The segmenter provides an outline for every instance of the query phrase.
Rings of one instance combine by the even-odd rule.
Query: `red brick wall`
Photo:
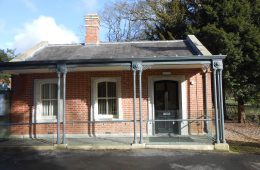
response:
[[[121,90],[123,113],[123,118],[126,120],[133,120],[133,90],[132,71],[101,71],[99,72],[71,72],[67,74],[67,92],[66,99],[67,104],[66,109],[66,133],[71,134],[100,134],[105,133],[110,134],[121,133],[133,133],[133,123],[98,123],[94,124],[82,123],[76,121],[90,121],[91,95],[91,77],[121,77]],[[145,70],[143,73],[143,80],[142,84],[143,92],[143,101],[142,105],[143,109],[143,117],[146,121],[148,119],[148,76],[157,75],[162,75],[162,72],[172,72],[173,75],[184,75],[187,80],[187,104],[188,118],[200,118],[203,114],[204,105],[203,90],[203,82],[201,69],[181,69],[171,70]],[[33,98],[34,80],[37,79],[56,78],[56,74],[52,73],[53,74],[22,74],[13,77],[11,107],[11,123],[18,123],[22,122],[27,123],[31,122],[33,103]],[[42,124],[40,125],[17,125],[11,127],[11,134],[19,135],[40,134],[56,134],[56,124]],[[189,133],[202,133],[202,122],[192,122],[189,127]],[[208,84],[208,108],[212,108],[211,83]],[[144,135],[147,131],[146,122],[143,122],[143,129]],[[139,102],[138,98],[139,94],[137,93],[137,113],[139,110]],[[210,77],[211,76],[207,76],[210,83]],[[139,122],[137,131],[139,133]],[[193,81],[193,86],[189,83]],[[139,120],[139,115],[136,116]],[[137,86],[137,91],[138,93],[138,84]]]

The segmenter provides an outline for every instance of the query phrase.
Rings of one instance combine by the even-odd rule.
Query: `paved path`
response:
[[[115,170],[141,169],[143,170],[147,169],[162,170],[172,169],[189,170],[226,170],[244,170],[249,169],[256,170],[260,170],[260,155],[248,154],[221,153],[217,152],[201,152],[187,151],[144,149],[140,150],[120,151],[86,151],[66,150],[44,151],[33,151],[14,149],[15,150],[0,149],[0,170],[52,170],[52,169],[59,170],[79,170],[83,169],[92,170],[103,170],[101,169],[110,170],[108,169]]]

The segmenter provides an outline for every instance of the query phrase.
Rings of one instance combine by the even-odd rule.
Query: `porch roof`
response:
[[[148,41],[128,42],[110,43],[90,44],[86,45],[82,44],[58,45],[50,45],[43,42],[38,44],[21,55],[20,55],[9,62],[0,62],[0,71],[14,70],[37,69],[52,69],[57,67],[57,64],[65,64],[69,67],[96,67],[119,66],[130,66],[134,62],[141,62],[147,65],[164,64],[184,64],[188,65],[195,64],[207,64],[216,59],[221,60],[225,58],[225,55],[212,55],[201,43],[194,35],[189,35],[186,40],[160,41]]]
[[[208,64],[213,60],[221,60],[225,58],[227,56],[223,55],[214,55],[210,56],[189,56],[167,57],[156,57],[138,58],[138,60],[137,60],[133,58],[128,58],[120,59],[122,58],[114,59],[92,59],[70,60],[57,60],[35,61],[30,61],[8,62],[0,62],[0,71],[9,70],[31,69],[38,69],[42,68],[49,69],[55,68],[59,64],[66,64],[68,68],[69,67],[75,68],[76,67],[83,67],[81,66],[87,67],[108,66],[131,66],[132,62],[137,61],[139,61],[146,65],[163,64],[163,65],[178,64],[186,65],[197,64]]]

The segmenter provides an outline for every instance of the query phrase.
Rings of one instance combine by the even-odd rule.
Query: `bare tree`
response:
[[[132,0],[130,1],[118,1],[106,5],[103,11],[100,12],[102,26],[107,29],[107,40],[111,42],[112,41],[128,41],[148,39],[150,40],[169,39],[182,38],[186,29],[182,27],[186,26],[185,19],[185,4],[182,3],[182,1],[162,0]]]
[[[146,26],[144,20],[144,15],[142,14],[145,8],[145,1],[137,0],[139,1],[119,1],[109,4],[106,5],[103,11],[100,12],[102,26],[106,28],[107,30],[107,40],[110,42],[117,41],[115,42],[122,41],[130,41],[144,39],[144,31]]]

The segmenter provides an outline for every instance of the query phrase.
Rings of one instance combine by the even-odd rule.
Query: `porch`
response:
[[[132,107],[121,119],[114,119],[108,118],[102,119],[98,119],[92,109],[96,106],[92,100],[91,104],[91,112],[87,113],[87,117],[83,117],[86,113],[80,114],[72,109],[81,106],[70,101],[77,99],[78,93],[73,93],[71,86],[66,79],[71,83],[71,77],[79,76],[86,77],[85,74],[90,75],[102,75],[104,72],[96,72],[97,69],[106,70],[112,69],[110,66],[104,66],[99,68],[95,67],[93,72],[89,67],[82,67],[75,70],[69,70],[70,67],[66,65],[57,65],[57,93],[58,102],[64,95],[63,102],[57,103],[58,113],[57,119],[53,117],[46,122],[38,121],[35,105],[32,106],[31,114],[17,114],[18,118],[12,115],[13,122],[5,123],[0,126],[9,126],[10,136],[28,138],[40,139],[48,143],[57,144],[61,144],[76,145],[80,143],[84,144],[102,143],[107,142],[114,145],[120,144],[134,144],[159,145],[202,144],[217,143],[224,140],[223,135],[219,133],[222,119],[218,117],[217,126],[215,121],[216,110],[208,109],[208,104],[212,105],[210,101],[211,88],[208,78],[209,61],[196,63],[183,63],[180,70],[178,63],[172,64],[164,64],[160,63],[144,69],[147,65],[140,63],[132,63],[132,70],[128,71],[126,66],[120,66],[120,72],[117,67],[113,66],[114,71],[106,72],[106,76],[114,77],[115,74],[121,78],[124,76],[128,80],[132,78],[133,87],[129,87],[129,84],[119,85],[119,89],[123,88],[119,100],[125,100],[118,110]],[[42,75],[38,73],[33,76],[38,78],[25,78],[31,81],[47,81],[39,79]],[[127,103],[128,99],[123,95],[128,94],[129,99],[129,90],[133,101],[132,106]],[[43,73],[45,77],[55,77],[54,73]],[[190,74],[195,77],[186,78],[185,74]],[[192,99],[193,93],[201,93],[196,96]],[[86,99],[91,99],[90,94],[87,94]],[[85,85],[88,87],[93,86],[93,83]],[[83,86],[80,82],[86,81],[83,79],[77,82]],[[28,69],[27,74],[34,70]],[[206,66],[206,71],[201,70]],[[188,68],[193,71],[187,72]],[[91,80],[98,80],[90,77]],[[95,91],[96,90],[91,90],[91,94]],[[202,77],[198,73],[204,74]],[[221,78],[216,78],[219,82]],[[104,79],[111,80],[109,77]],[[139,76],[136,78],[137,72]],[[116,138],[112,136],[116,134]],[[198,87],[199,81],[201,83]]]

